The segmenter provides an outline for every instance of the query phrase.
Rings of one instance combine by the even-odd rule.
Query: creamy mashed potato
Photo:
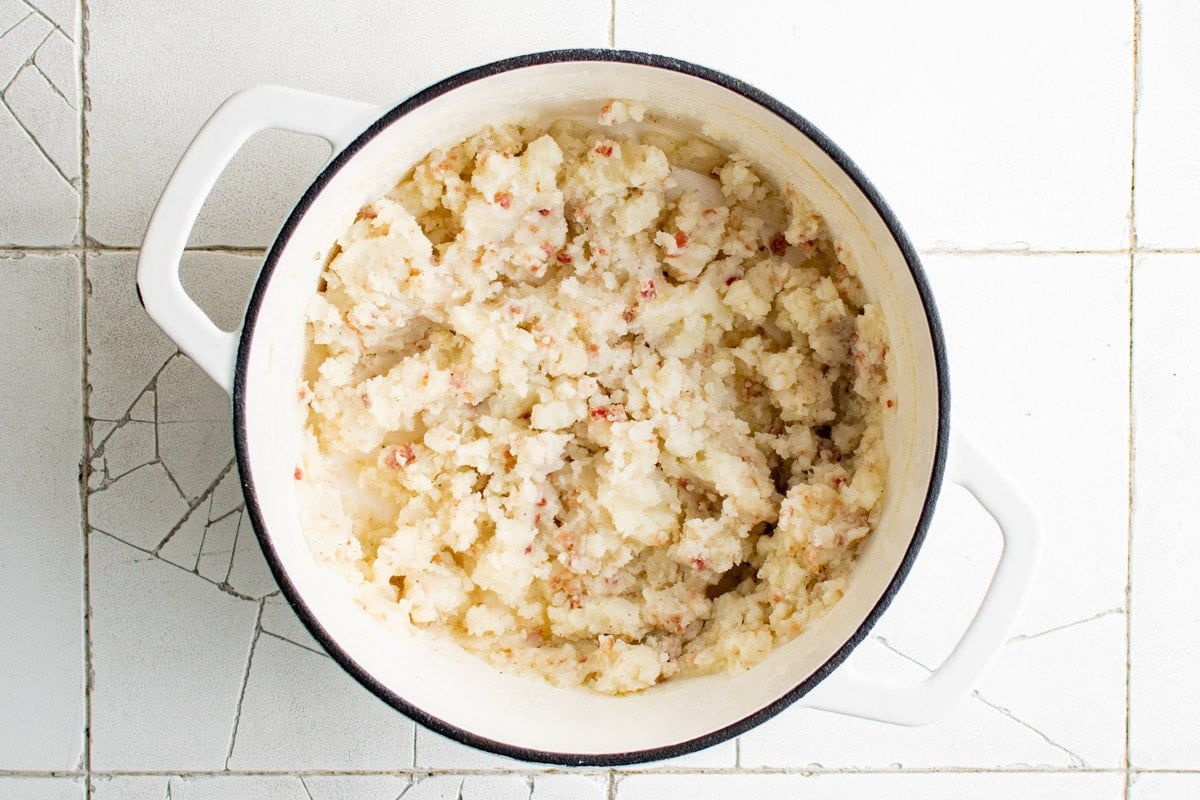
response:
[[[307,534],[316,557],[345,575],[363,605],[402,635],[446,637],[506,669],[608,693],[633,692],[674,677],[742,670],[808,627],[843,595],[859,544],[877,521],[887,474],[881,424],[891,405],[885,325],[817,212],[796,190],[774,186],[752,162],[682,128],[648,119],[639,105],[613,100],[594,117],[488,128],[447,149],[430,152],[390,193],[363,207],[335,246],[309,310],[310,370],[300,396],[309,407],[302,462],[296,469]]]

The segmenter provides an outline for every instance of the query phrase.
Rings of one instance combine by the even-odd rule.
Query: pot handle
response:
[[[138,296],[149,315],[184,352],[227,392],[231,393],[240,331],[221,331],[184,291],[179,276],[181,258],[199,212],[217,180],[234,155],[252,135],[272,127],[325,138],[338,153],[383,112],[374,105],[278,86],[257,86],[233,94],[210,117],[188,147],[169,180],[151,216],[140,251],[137,272]]]
[[[968,489],[999,525],[1004,540],[1003,551],[989,587],[976,614],[950,656],[926,678],[914,683],[900,683],[867,676],[847,664],[843,664],[800,701],[805,706],[873,720],[908,726],[928,724],[944,717],[972,688],[1008,638],[1030,592],[1040,555],[1043,535],[1042,522],[1033,503],[1008,474],[967,436],[955,431],[945,480]]]

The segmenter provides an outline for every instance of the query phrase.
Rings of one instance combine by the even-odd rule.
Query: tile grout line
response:
[[[1129,313],[1128,330],[1129,338],[1127,388],[1128,422],[1127,538],[1126,547],[1125,625],[1126,647],[1124,758],[1125,776],[1123,794],[1124,800],[1129,800],[1133,784],[1131,723],[1132,651],[1132,570],[1135,486],[1135,459],[1136,455],[1134,398],[1135,364],[1134,322],[1135,314],[1135,268],[1138,251],[1136,207],[1137,134],[1142,74],[1141,26],[1142,18],[1141,0],[1132,0],[1132,87],[1130,133],[1130,184],[1128,217],[1129,223],[1129,256],[1128,277]]]
[[[617,8],[617,0],[610,0],[610,10],[608,25],[608,47],[615,49],[616,45],[616,30]]]
[[[80,489],[81,533],[83,540],[83,567],[84,667],[85,671],[84,700],[85,721],[83,762],[86,798],[92,798],[93,713],[92,694],[94,679],[92,644],[92,618],[90,572],[89,500],[88,492],[92,438],[89,420],[90,404],[88,320],[90,286],[88,272],[88,252],[86,248],[88,181],[88,135],[87,114],[89,107],[86,67],[86,52],[88,47],[87,0],[77,0],[75,33],[77,41],[75,48],[78,70],[77,82],[79,119],[79,157],[80,161],[79,202],[79,220],[77,234],[81,292],[80,301],[81,348],[83,449],[79,473]]]

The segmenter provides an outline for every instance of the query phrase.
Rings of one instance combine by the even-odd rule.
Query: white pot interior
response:
[[[831,157],[789,123],[753,101],[707,80],[665,69],[619,62],[558,62],[515,69],[462,85],[396,119],[349,159],[304,212],[281,251],[254,323],[244,379],[245,455],[267,533],[280,564],[306,606],[347,655],[382,686],[434,718],[497,743],[551,753],[609,754],[672,746],[732,726],[780,698],[816,671],[852,637],[884,595],[910,546],[930,485],[938,427],[938,374],[926,312],[901,251],[871,203]],[[340,579],[316,567],[299,524],[293,474],[298,458],[298,431],[305,420],[296,395],[305,349],[304,311],[330,247],[364,203],[382,194],[431,148],[452,143],[487,125],[615,98],[633,99],[666,114],[713,124],[778,182],[795,184],[823,212],[832,232],[854,252],[866,290],[884,309],[891,338],[897,409],[886,437],[891,463],[882,523],[865,546],[845,597],[823,620],[745,674],[677,680],[635,695],[615,697],[551,687],[538,680],[504,673],[450,646],[439,647],[395,638],[356,605]]]

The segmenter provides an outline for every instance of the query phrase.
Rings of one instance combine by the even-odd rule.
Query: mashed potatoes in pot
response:
[[[881,508],[887,468],[881,425],[895,402],[888,386],[886,327],[818,213],[795,189],[774,186],[754,163],[685,128],[646,118],[640,105],[613,100],[594,118],[564,116],[550,124],[496,125],[424,158],[386,195],[363,207],[335,246],[309,310],[309,369],[300,396],[309,408],[302,460],[296,471],[306,532],[316,559],[345,575],[363,606],[399,632],[449,638],[500,668],[608,693],[634,692],[671,678],[746,669],[808,627],[843,595],[860,541],[870,535]]]

